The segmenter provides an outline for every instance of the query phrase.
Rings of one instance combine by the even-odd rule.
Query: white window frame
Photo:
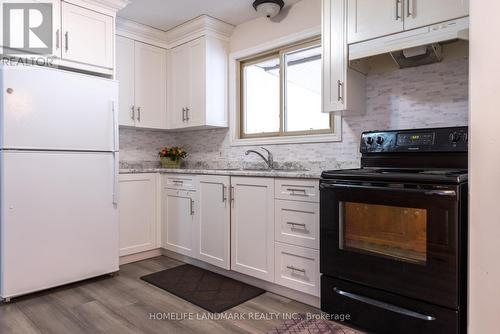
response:
[[[321,34],[321,28],[317,27],[262,44],[258,46],[250,48],[230,54],[229,59],[229,94],[230,128],[230,142],[231,146],[269,145],[276,144],[312,143],[333,142],[341,141],[342,125],[342,117],[340,112],[332,113],[333,121],[333,132],[322,134],[291,135],[283,136],[248,138],[241,138],[240,105],[241,66],[240,65],[241,60],[247,59],[258,55],[267,53],[278,48],[283,48],[291,45],[296,44],[308,39],[313,39]]]

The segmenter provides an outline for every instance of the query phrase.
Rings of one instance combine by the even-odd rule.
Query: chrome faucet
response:
[[[274,163],[274,161],[272,153],[267,149],[263,147],[260,148],[266,151],[268,155],[267,160],[260,152],[253,150],[249,150],[245,152],[245,155],[250,155],[248,154],[252,153],[256,154],[262,158],[267,165],[269,169],[273,169]]]

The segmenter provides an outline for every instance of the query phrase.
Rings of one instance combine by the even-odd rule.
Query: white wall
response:
[[[500,82],[498,78],[500,71],[500,63],[498,62],[500,26],[497,15],[500,11],[500,1],[471,0],[470,56],[470,129],[471,135],[470,160],[470,238],[469,293],[470,297],[469,324],[469,333],[498,333],[500,324],[500,147],[498,143],[500,123]]]
[[[264,17],[259,18],[242,24],[237,26],[231,38],[230,47],[230,52],[234,52],[257,46],[279,38],[305,30],[317,28],[319,31],[321,24],[321,0],[302,0],[294,5],[280,22],[274,22]],[[278,21],[281,18],[277,17]]]

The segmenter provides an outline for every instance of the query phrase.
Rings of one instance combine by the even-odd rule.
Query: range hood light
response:
[[[268,18],[272,18],[279,14],[281,10],[284,6],[284,1],[282,0],[256,0],[253,4],[254,9],[262,16],[264,16]]]

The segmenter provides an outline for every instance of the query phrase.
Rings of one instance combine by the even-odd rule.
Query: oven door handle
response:
[[[391,304],[373,299],[371,298],[348,292],[341,290],[336,287],[333,289],[335,293],[348,298],[359,301],[363,303],[397,313],[419,319],[427,321],[433,321],[437,319],[433,316],[420,313],[407,309]]]
[[[385,191],[414,193],[418,193],[430,196],[445,196],[456,197],[457,194],[455,190],[439,189],[434,190],[424,189],[395,188],[387,187],[370,186],[364,185],[342,184],[324,184],[324,183],[320,185],[320,189],[359,189],[374,190]]]

